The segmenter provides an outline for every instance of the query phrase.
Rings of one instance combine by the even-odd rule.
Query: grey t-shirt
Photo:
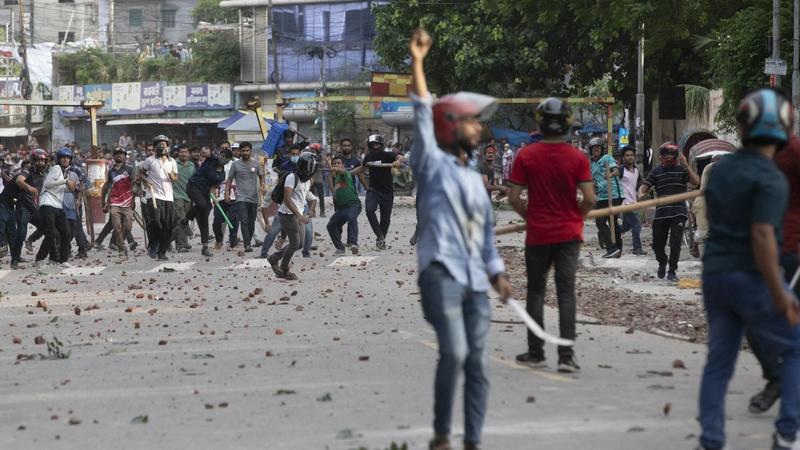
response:
[[[259,197],[258,193],[259,183],[259,176],[264,177],[263,167],[260,167],[255,158],[250,158],[248,161],[240,160],[233,161],[228,176],[228,180],[235,179],[236,189],[236,201],[240,202],[259,203]]]

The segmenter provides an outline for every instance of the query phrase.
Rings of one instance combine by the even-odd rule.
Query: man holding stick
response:
[[[595,204],[595,189],[588,161],[581,151],[564,142],[563,136],[569,131],[572,121],[571,113],[567,104],[556,98],[548,98],[537,107],[535,118],[544,139],[520,150],[510,176],[510,201],[515,211],[527,221],[526,252],[527,284],[527,311],[540,326],[544,327],[544,300],[548,273],[551,266],[555,265],[555,279],[559,310],[559,325],[561,338],[575,340],[576,305],[575,298],[575,278],[583,235],[584,218]],[[536,368],[545,366],[544,341],[528,331],[528,351],[517,356],[517,363]],[[579,370],[572,347],[559,346],[558,370],[562,372],[575,372]],[[528,189],[527,205],[520,195],[523,189]],[[576,190],[580,190],[582,197],[581,202],[576,201]]]
[[[798,418],[800,411],[800,311],[795,295],[786,287],[778,262],[783,220],[789,198],[788,182],[772,160],[786,142],[793,122],[792,104],[788,97],[775,89],[761,89],[748,95],[740,104],[736,118],[743,148],[717,162],[705,191],[710,230],[705,245],[702,280],[704,303],[708,325],[708,354],[700,389],[700,446],[704,449],[722,449],[725,445],[725,395],[734,370],[745,329],[781,359],[781,406],[772,441],[772,450],[789,450],[798,448]]]
[[[231,149],[224,149],[220,151],[219,159],[212,155],[210,148],[205,147],[202,154],[203,162],[199,168],[192,176],[187,184],[187,194],[192,202],[192,206],[184,221],[186,225],[191,220],[196,220],[201,238],[202,249],[201,254],[206,257],[212,257],[213,255],[208,246],[209,240],[209,214],[214,206],[211,201],[211,193],[225,178],[224,166],[233,158]]]
[[[512,296],[512,289],[505,273],[505,266],[494,245],[493,212],[481,176],[466,165],[473,150],[479,144],[482,130],[481,120],[486,120],[496,109],[496,99],[483,95],[463,92],[443,97],[434,103],[428,90],[422,63],[433,42],[424,30],[417,30],[411,38],[410,49],[412,64],[412,97],[415,111],[413,144],[411,162],[417,183],[418,218],[420,226],[418,252],[422,305],[425,318],[435,329],[439,346],[439,359],[436,371],[434,409],[434,437],[429,446],[429,450],[452,450],[449,440],[453,404],[459,373],[464,370],[465,423],[464,450],[478,450],[488,394],[487,357],[486,340],[489,328],[490,310],[487,293],[491,283],[504,300]]]
[[[103,211],[109,213],[113,228],[112,239],[121,255],[127,256],[126,238],[131,232],[133,220],[133,168],[125,163],[127,154],[124,148],[118,146],[114,153],[115,164],[108,171],[108,176],[102,190]]]
[[[601,138],[592,138],[589,143],[589,147],[591,158],[591,172],[595,184],[597,201],[596,208],[604,208],[622,204],[623,198],[623,191],[619,179],[619,169],[617,163],[613,157],[605,152],[605,145]],[[613,215],[609,217],[598,217],[595,221],[601,243],[605,243],[607,252],[602,258],[620,258],[622,251],[621,228],[619,221],[619,215]]]
[[[685,201],[657,207],[652,225],[653,233],[653,242],[652,246],[658,263],[657,277],[662,279],[666,276],[669,281],[679,281],[676,273],[680,257],[684,228],[688,213]],[[648,196],[650,191],[654,190],[659,197],[673,195],[687,192],[687,182],[699,187],[700,182],[699,178],[689,165],[685,157],[674,143],[666,142],[659,147],[659,153],[661,165],[651,171],[639,190],[639,199],[643,200]],[[669,237],[670,254],[669,258],[664,250]],[[667,263],[669,263],[669,270],[667,273]]]
[[[146,203],[143,209],[147,211],[147,216],[149,220],[147,224],[149,239],[148,255],[153,259],[168,260],[166,253],[172,238],[172,233],[175,226],[175,213],[173,203],[173,194],[172,183],[178,181],[178,172],[175,160],[168,155],[169,141],[167,137],[160,135],[154,139],[155,155],[145,160],[140,169],[139,177],[145,182],[146,196]]]

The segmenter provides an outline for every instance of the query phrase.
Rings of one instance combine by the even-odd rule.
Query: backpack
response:
[[[295,172],[287,172],[280,175],[277,182],[272,191],[270,195],[271,200],[278,205],[282,204],[284,200],[284,187],[286,179],[289,175]],[[293,189],[297,187],[298,181],[298,177],[295,173],[295,181]]]

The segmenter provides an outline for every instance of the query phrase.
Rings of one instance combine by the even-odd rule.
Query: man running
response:
[[[188,241],[192,236],[192,230],[184,220],[187,216],[193,204],[187,195],[186,188],[188,181],[196,171],[195,162],[190,159],[192,155],[187,144],[179,144],[177,148],[178,152],[176,162],[178,174],[178,180],[173,183],[173,188],[174,204],[176,216],[176,226],[173,233],[173,237],[176,251],[180,253],[185,253],[191,251],[191,246]],[[195,146],[199,153],[199,147]]]
[[[63,198],[65,189],[77,190],[77,183],[67,178],[67,171],[72,161],[72,152],[67,148],[62,148],[55,155],[56,163],[50,167],[43,181],[43,187],[39,200],[39,215],[45,237],[36,256],[36,266],[41,267],[48,256],[51,262],[64,266],[68,266],[67,262],[70,252],[70,242],[72,238],[67,218],[63,209]]]
[[[331,162],[333,177],[333,202],[335,211],[327,225],[327,229],[336,250],[335,254],[340,255],[345,253],[345,246],[342,242],[341,237],[343,225],[347,224],[347,246],[351,248],[351,252],[355,255],[359,253],[358,240],[358,217],[362,211],[361,203],[356,190],[356,181],[357,169],[350,171],[345,170],[343,156],[335,156]]]
[[[363,160],[363,165],[367,167],[369,174],[366,198],[365,200],[366,214],[371,227],[376,237],[376,247],[380,250],[386,249],[385,240],[389,229],[394,196],[392,168],[399,167],[404,158],[389,151],[384,151],[384,143],[382,135],[373,134],[368,137],[368,151]],[[392,167],[371,166],[370,163],[377,164],[391,164]],[[380,221],[378,218],[376,212],[380,208]]]
[[[465,375],[464,391],[465,417],[464,450],[478,450],[487,403],[489,383],[487,371],[487,339],[491,310],[486,293],[492,284],[504,301],[513,294],[505,272],[505,266],[495,247],[491,205],[481,176],[466,166],[473,150],[479,145],[482,129],[481,121],[489,118],[496,108],[496,99],[471,92],[444,96],[434,103],[427,87],[423,63],[433,41],[424,30],[416,30],[409,45],[412,61],[412,99],[414,103],[414,141],[410,160],[417,181],[420,230],[418,250],[420,291],[424,316],[437,333],[439,356],[436,372],[434,394],[434,436],[429,445],[430,450],[452,450],[449,440],[453,403],[460,373]]]
[[[227,181],[233,163],[239,159],[241,154],[240,143],[234,143],[229,147],[232,154],[232,158],[225,165],[224,169],[225,173],[225,177],[219,185],[214,193],[220,207],[214,207],[214,215],[212,224],[212,228],[215,239],[215,249],[218,250],[222,249],[224,242],[225,230],[228,229],[229,243],[229,247],[232,251],[238,244],[238,233],[239,229],[238,210],[233,203],[236,201],[236,185],[235,181],[226,197]],[[222,213],[223,211],[234,228],[229,228],[223,217]]]
[[[788,181],[772,160],[787,140],[793,123],[792,104],[788,97],[775,89],[761,89],[748,95],[740,104],[736,118],[743,148],[719,161],[716,165],[705,191],[710,230],[705,244],[702,281],[704,303],[708,325],[708,353],[700,388],[700,407],[699,420],[702,431],[699,441],[702,449],[720,449],[725,447],[725,398],[729,382],[733,374],[745,329],[781,359],[781,406],[772,438],[772,450],[790,450],[798,448],[798,418],[800,411],[800,311],[795,295],[786,287],[779,264],[779,252],[784,215],[789,199]]]
[[[300,144],[292,144],[285,155],[286,161],[278,167],[278,183],[284,182],[288,174],[295,172],[299,161],[302,147]],[[262,243],[260,254],[259,258],[267,258],[269,250],[275,242],[275,241],[282,233],[280,218],[279,214],[276,214],[273,219],[268,231]],[[306,225],[306,233],[308,233],[308,225]],[[276,166],[273,163],[273,168]],[[276,245],[276,248],[280,247]]]
[[[239,145],[241,158],[232,162],[227,178],[225,193],[225,203],[230,203],[231,192],[235,184],[236,188],[236,206],[241,229],[244,246],[244,252],[252,252],[252,241],[254,237],[260,195],[265,194],[265,177],[264,170],[252,156],[252,145],[248,142],[243,142]]]
[[[203,162],[199,169],[193,174],[187,185],[187,194],[193,204],[191,209],[184,220],[184,225],[188,225],[189,220],[195,220],[198,226],[202,247],[201,254],[206,257],[212,257],[213,255],[208,247],[209,241],[209,215],[213,207],[210,196],[219,184],[225,180],[224,166],[232,159],[232,153],[230,149],[221,150],[219,159],[214,156],[206,146],[203,150]]]
[[[126,163],[126,151],[119,146],[114,153],[115,164],[108,171],[108,176],[102,190],[103,211],[109,213],[113,228],[112,242],[116,244],[117,251],[124,256],[127,256],[126,238],[131,232],[133,220],[133,168]]]
[[[559,309],[559,329],[562,338],[574,340],[576,336],[576,308],[575,283],[579,252],[583,239],[584,218],[595,205],[595,189],[589,164],[584,154],[564,141],[564,135],[569,132],[572,122],[569,106],[558,98],[548,98],[537,106],[535,119],[544,139],[520,150],[509,180],[511,186],[510,201],[515,211],[526,220],[527,228],[525,256],[527,273],[527,311],[536,322],[544,328],[544,304],[548,273],[555,266],[556,291]],[[518,363],[536,368],[545,367],[544,342],[528,330],[528,350],[516,357]],[[573,347],[558,347],[558,371],[563,372],[578,372],[580,368],[576,361]],[[527,203],[520,197],[523,189],[529,190]],[[576,201],[576,189],[583,195],[580,202]]]
[[[140,169],[139,177],[144,181],[147,192],[144,209],[148,211],[147,215],[149,220],[147,224],[149,240],[148,256],[154,259],[167,260],[166,252],[170,244],[175,223],[175,215],[173,201],[173,192],[172,183],[178,180],[177,166],[174,159],[168,156],[169,139],[165,136],[159,135],[154,139],[155,155],[145,160]]]
[[[316,158],[310,152],[303,152],[298,159],[296,172],[290,173],[285,179],[283,197],[278,213],[281,229],[285,231],[290,244],[267,258],[277,277],[289,280],[298,280],[297,276],[289,270],[291,259],[295,252],[302,247],[306,230],[305,226],[314,214],[315,203],[317,199],[310,191],[311,178],[317,169]],[[310,212],[308,216],[301,213],[307,207]]]
[[[679,281],[676,272],[678,267],[683,239],[684,226],[687,219],[687,209],[686,202],[680,202],[672,204],[657,206],[652,226],[653,234],[653,248],[658,264],[657,277],[662,279],[666,276],[669,281]],[[656,196],[663,196],[674,195],[687,192],[687,182],[699,187],[700,179],[690,167],[684,156],[673,142],[665,142],[659,147],[660,166],[652,170],[639,189],[639,200],[645,200],[651,190],[655,190]],[[666,254],[665,248],[669,239],[670,255]]]
[[[638,188],[642,181],[641,175],[635,163],[635,149],[625,145],[622,150],[624,164],[621,169],[621,175],[620,179],[624,192],[623,206],[637,203],[638,194]],[[641,229],[641,224],[638,212],[629,212],[623,214],[623,220],[620,232],[623,234],[629,231],[631,231],[633,246],[632,254],[641,256],[647,253],[643,251],[640,237]]]
[[[617,163],[612,156],[605,152],[605,144],[601,138],[592,138],[588,144],[592,162],[591,171],[595,186],[597,202],[595,208],[600,209],[622,204],[623,198],[622,186],[619,180],[619,171]],[[613,237],[610,228],[611,217],[600,217],[595,220],[601,244],[606,242],[607,252],[602,258],[620,258],[622,251],[621,229],[618,214],[613,217]],[[612,197],[609,202],[609,183]]]

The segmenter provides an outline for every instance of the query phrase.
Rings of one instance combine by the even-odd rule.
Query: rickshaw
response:
[[[689,155],[687,159],[690,166],[701,179],[705,168],[717,157],[730,154],[736,151],[736,147],[732,144],[724,140],[714,138],[700,141],[693,145],[689,150]],[[684,230],[684,243],[689,249],[693,257],[700,257],[699,240],[696,233],[698,228],[697,218],[693,210],[694,202],[701,201],[705,199],[697,199],[688,205],[688,220]]]
[[[709,130],[702,128],[694,128],[686,131],[680,138],[677,144],[680,151],[691,165],[691,149],[699,143],[708,140],[717,140],[716,134]],[[687,217],[687,222],[684,228],[684,245],[688,248],[691,255],[697,259],[700,255],[699,247],[694,240],[694,233],[697,227],[696,219],[692,213],[691,201],[686,202],[688,212]]]

